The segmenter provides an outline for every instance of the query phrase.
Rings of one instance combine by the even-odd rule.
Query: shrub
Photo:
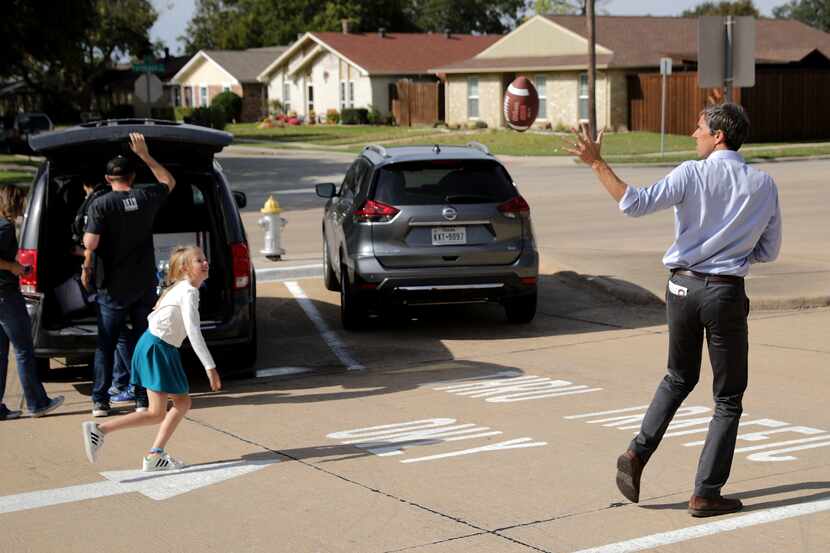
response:
[[[272,114],[283,114],[284,110],[282,102],[278,99],[274,99],[269,101],[268,105]]]
[[[381,125],[386,123],[386,119],[380,111],[370,104],[368,107],[367,120],[368,124],[373,125]]]
[[[135,117],[135,113],[134,106],[130,104],[118,104],[120,105],[115,105],[105,114],[105,118],[110,119],[114,119],[131,118]]]
[[[564,133],[570,132],[571,128],[563,122],[562,121],[558,121],[553,129],[557,132],[566,132]]]
[[[189,119],[185,119],[185,121],[196,125],[222,130],[225,128],[227,121],[223,108],[216,106],[214,107],[201,107],[194,109]]]
[[[162,107],[153,107],[151,110],[151,117],[155,119],[170,120],[175,120],[176,116],[174,108],[170,106],[166,106]]]
[[[317,123],[317,116],[315,111],[311,110],[309,112],[308,119],[307,123],[313,125]]]
[[[238,95],[231,91],[224,91],[213,98],[211,102],[211,107],[222,109],[224,112],[226,121],[235,121],[240,119],[242,108],[242,98]]]
[[[468,121],[467,126],[468,129],[484,129],[488,127],[487,123],[485,121],[481,120],[475,120],[473,121]]]
[[[193,108],[184,106],[179,106],[174,109],[174,115],[176,121],[183,121],[190,118],[192,116]]]
[[[337,124],[340,119],[340,114],[336,109],[332,108],[327,110],[326,115],[326,123],[331,124]]]
[[[341,123],[345,125],[364,124],[368,124],[368,110],[365,108],[347,108],[342,110],[341,117]]]

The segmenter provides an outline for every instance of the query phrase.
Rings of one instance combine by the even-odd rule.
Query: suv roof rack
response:
[[[491,153],[487,147],[479,142],[475,141],[471,141],[466,144],[466,147],[477,149],[487,155],[491,155]]]
[[[176,125],[180,125],[181,123],[174,121],[150,118],[124,118],[120,119],[102,119],[80,124],[79,126],[87,128],[93,128],[107,126],[130,125],[136,125],[140,124],[151,125],[166,125],[171,126]]]
[[[363,151],[372,151],[380,155],[385,158],[390,157],[386,150],[383,146],[376,144],[369,144],[364,147]]]

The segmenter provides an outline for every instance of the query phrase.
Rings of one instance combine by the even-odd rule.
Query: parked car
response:
[[[179,244],[196,243],[202,247],[210,263],[210,275],[200,292],[200,312],[205,340],[217,356],[220,371],[243,371],[254,363],[257,349],[255,276],[250,259],[248,242],[238,209],[247,203],[243,192],[233,192],[214,155],[233,140],[229,133],[172,122],[135,120],[107,120],[31,137],[30,143],[34,151],[45,157],[32,185],[20,239],[19,261],[34,268],[29,275],[21,277],[21,286],[32,319],[36,354],[42,367],[48,367],[48,357],[79,358],[93,354],[96,347],[97,330],[95,310],[84,298],[78,282],[82,258],[74,255],[70,227],[76,212],[84,198],[82,180],[85,175],[99,175],[102,181],[107,161],[119,153],[129,153],[128,136],[131,132],[144,133],[152,156],[172,172],[177,184],[156,216],[153,236],[157,262],[167,259],[172,248]],[[139,163],[134,187],[140,188],[155,182],[147,166]]]
[[[0,136],[0,147],[9,153],[32,153],[28,143],[28,138],[43,132],[53,131],[54,126],[50,118],[45,113],[25,112],[21,112],[3,118],[3,125],[2,136]]]
[[[370,313],[413,305],[494,302],[503,304],[509,322],[528,323],[534,318],[537,304],[538,254],[532,230],[529,207],[504,167],[482,144],[472,143],[465,147],[425,146],[390,148],[374,145],[366,146],[350,167],[338,189],[334,182],[317,185],[317,194],[327,199],[322,223],[324,280],[327,289],[341,291],[341,321],[345,329],[361,328]]]

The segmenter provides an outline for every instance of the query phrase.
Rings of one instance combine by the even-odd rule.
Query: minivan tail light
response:
[[[24,266],[30,266],[31,270],[28,274],[20,275],[19,279],[21,292],[33,294],[37,292],[37,269],[37,249],[19,249],[17,257],[17,262]]]
[[[514,218],[518,215],[528,215],[530,211],[529,205],[521,195],[518,195],[499,205],[497,209],[507,217]]]
[[[364,204],[353,212],[355,222],[386,222],[391,220],[400,210],[396,208],[374,200],[367,200]]]
[[[250,275],[251,265],[249,252],[247,244],[242,243],[232,243],[231,246],[233,273],[234,282],[233,286],[235,290],[246,288],[250,283]]]

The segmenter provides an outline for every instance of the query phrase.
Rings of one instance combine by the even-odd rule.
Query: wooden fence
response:
[[[830,70],[811,68],[775,68],[756,71],[756,85],[750,88],[736,89],[733,100],[744,105],[751,120],[750,141],[757,142],[830,139]],[[698,87],[696,72],[674,73],[667,79],[666,130],[672,134],[691,134],[696,126],[698,114],[707,104],[723,101],[721,89],[702,89]],[[659,74],[641,74],[628,77],[629,125],[630,130],[660,131],[661,78]]]
[[[438,82],[416,82],[408,80],[400,80],[390,86],[390,107],[398,126],[431,125],[444,118],[443,107],[443,84]]]

